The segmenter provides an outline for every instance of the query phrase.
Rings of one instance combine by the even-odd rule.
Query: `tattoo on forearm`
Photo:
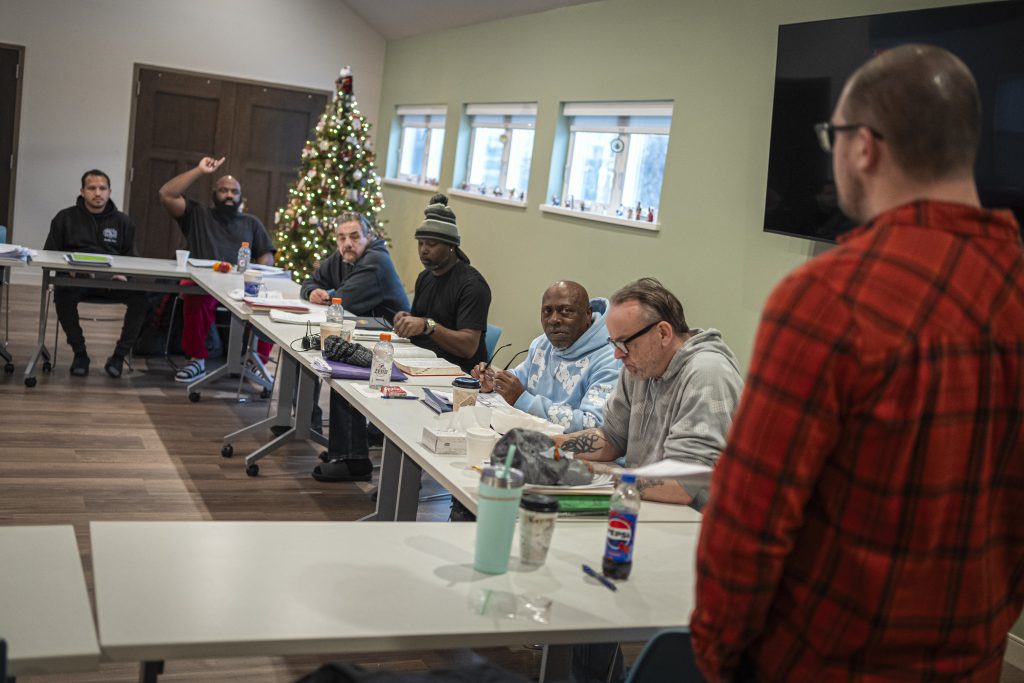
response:
[[[656,479],[642,479],[637,482],[637,488],[640,493],[647,489],[663,485],[665,482],[664,480]]]
[[[561,446],[561,450],[569,451],[575,453],[591,453],[600,451],[604,445],[604,440],[599,430],[593,429],[577,433],[574,437],[566,439]]]

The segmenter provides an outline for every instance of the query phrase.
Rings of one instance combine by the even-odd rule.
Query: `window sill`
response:
[[[383,178],[382,181],[384,184],[426,191],[436,192],[438,189],[438,185],[432,185],[403,180],[392,178]]]
[[[525,208],[527,204],[525,200],[521,201],[502,197],[498,197],[481,193],[453,188],[449,188],[447,192],[450,196],[456,196],[481,201],[489,202],[519,208]]]
[[[605,223],[656,232],[660,231],[660,223],[656,222],[638,221],[615,216],[609,216],[596,213],[579,211],[547,204],[543,204],[538,207],[543,212],[572,217],[585,220]]]

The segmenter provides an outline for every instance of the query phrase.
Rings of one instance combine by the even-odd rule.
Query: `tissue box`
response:
[[[458,431],[438,426],[424,426],[421,441],[428,449],[437,454],[446,455],[466,455],[466,436],[464,431]]]

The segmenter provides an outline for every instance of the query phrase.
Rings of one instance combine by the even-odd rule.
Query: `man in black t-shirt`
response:
[[[447,205],[448,199],[444,194],[435,194],[424,212],[426,220],[415,232],[420,260],[425,269],[416,280],[411,313],[399,312],[393,321],[396,333],[411,340],[414,345],[433,350],[439,356],[459,366],[467,373],[478,363],[487,361],[485,338],[491,293],[487,283],[459,247],[461,241],[454,214]]]
[[[82,175],[80,194],[75,205],[61,211],[53,218],[43,249],[50,250],[132,256],[136,255],[134,240],[136,227],[127,215],[119,211],[110,198],[110,179],[103,171],[94,168]],[[59,322],[74,353],[69,372],[75,376],[87,376],[90,362],[78,313],[78,303],[85,299],[99,299],[127,304],[127,308],[120,336],[113,353],[103,366],[109,377],[118,378],[122,375],[124,359],[134,344],[144,324],[149,308],[146,292],[112,289],[67,287],[57,286],[54,290],[54,305]],[[74,277],[95,278],[94,273],[72,272]],[[124,275],[115,275],[112,280],[127,281]]]
[[[197,166],[171,179],[160,188],[159,197],[166,210],[177,222],[186,238],[187,245],[192,257],[235,263],[242,242],[248,242],[254,263],[272,265],[276,250],[264,226],[256,217],[240,212],[241,198],[241,184],[230,175],[221,176],[215,183],[212,198],[214,207],[208,208],[182,195],[201,176],[211,174],[225,162],[224,158],[217,160],[205,156]],[[214,321],[217,302],[211,295],[182,295],[184,319],[182,348],[191,361],[175,374],[175,381],[190,383],[198,380],[206,375],[205,361],[208,354],[205,343]],[[258,349],[262,357],[266,358],[271,346],[268,342],[259,342]]]

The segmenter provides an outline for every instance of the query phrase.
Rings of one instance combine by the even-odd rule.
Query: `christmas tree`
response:
[[[278,248],[276,264],[292,271],[292,278],[300,283],[314,272],[320,261],[336,250],[336,231],[340,213],[353,211],[365,215],[379,235],[381,231],[377,215],[384,206],[380,180],[374,165],[375,158],[369,139],[370,126],[359,111],[353,94],[351,69],[345,66],[336,82],[336,90],[315,128],[315,140],[305,142],[298,178],[290,188],[287,204],[275,212],[275,242]]]

